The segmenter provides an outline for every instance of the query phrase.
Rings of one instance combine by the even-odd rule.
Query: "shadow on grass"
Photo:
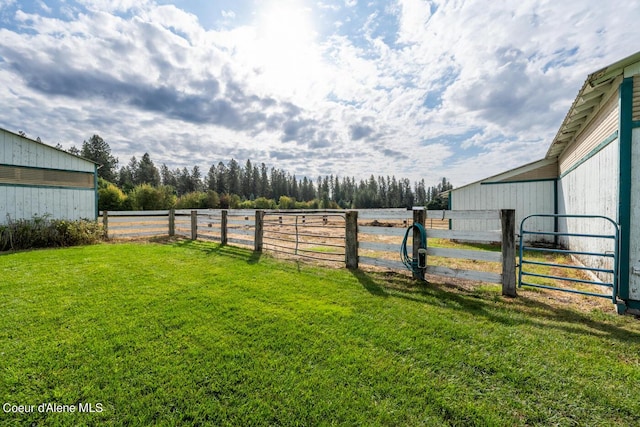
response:
[[[367,291],[373,295],[386,297],[390,295],[385,291],[384,287],[380,286],[376,281],[372,279],[370,275],[361,270],[357,269],[349,269],[349,271]]]
[[[257,264],[260,260],[262,256],[261,252],[252,251],[251,249],[228,245],[223,245],[216,242],[210,242],[199,240],[185,240],[166,242],[174,246],[182,248],[186,248],[199,251],[207,255],[216,255],[230,257],[241,260],[245,260],[249,264]]]
[[[509,326],[527,325],[540,328],[552,328],[579,335],[591,334],[616,339],[628,345],[640,345],[640,334],[615,325],[613,321],[599,320],[588,314],[569,307],[565,308],[545,303],[537,299],[521,295],[515,298],[504,297],[498,292],[488,291],[478,287],[470,288],[452,283],[433,282],[427,283],[417,282],[407,276],[396,273],[375,273],[358,270],[349,271],[368,292],[375,296],[400,298],[429,305],[465,311],[475,316],[481,316],[491,321]]]
[[[616,326],[613,321],[599,320],[588,314],[572,308],[544,303],[538,299],[523,295],[513,298],[502,297],[499,290],[489,291],[477,285],[465,286],[451,282],[444,282],[433,280],[429,282],[417,282],[406,275],[393,272],[370,272],[357,269],[347,270],[367,292],[376,297],[391,298],[401,298],[406,300],[453,310],[464,311],[475,316],[481,316],[491,321],[509,326],[527,325],[541,329],[552,328],[579,335],[590,334],[605,336],[633,345],[640,345],[640,334]],[[200,251],[208,255],[217,255],[243,260],[248,264],[258,264],[263,254],[245,248],[204,241],[184,240],[166,242],[172,245]],[[297,261],[297,271],[300,271],[300,262]]]

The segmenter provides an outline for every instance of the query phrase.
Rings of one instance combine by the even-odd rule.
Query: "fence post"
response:
[[[255,210],[255,220],[254,251],[257,252],[262,252],[263,246],[263,233],[264,227],[263,229],[264,211],[262,210]]]
[[[228,215],[228,211],[225,209],[221,211],[221,244],[225,246],[228,242],[227,231]]]
[[[345,217],[345,263],[347,268],[352,269],[358,269],[358,227],[357,223],[358,219],[358,212],[354,210],[350,211],[347,211]]]
[[[175,234],[175,210],[170,208],[169,213],[169,223],[168,228],[169,226],[168,235],[172,238]]]
[[[191,214],[191,240],[197,240],[197,231],[198,233],[197,226],[197,211],[192,209]]]
[[[109,238],[108,231],[108,211],[104,209],[103,214],[102,223],[103,227],[104,235],[107,240]]]
[[[512,297],[516,297],[516,276],[515,257],[516,253],[515,242],[515,210],[511,209],[504,209],[500,211],[502,235],[502,295]]]
[[[413,227],[413,239],[412,256],[414,260],[419,260],[419,252],[421,241],[421,234],[419,228]],[[425,227],[426,219],[426,209],[413,209],[413,224],[419,224]],[[425,279],[425,269],[417,269],[413,273],[413,278],[424,281]]]

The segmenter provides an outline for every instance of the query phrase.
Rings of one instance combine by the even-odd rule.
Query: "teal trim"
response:
[[[556,178],[545,178],[543,179],[519,180],[510,181],[488,182],[483,182],[479,184],[481,185],[488,185],[509,184],[524,183],[543,182],[556,181]]]
[[[640,301],[628,300],[630,301],[626,301],[626,307],[634,309],[640,309]]]
[[[93,174],[95,172],[85,171],[73,170],[67,169],[53,168],[41,167],[31,166],[12,164],[0,163],[0,166],[31,169],[40,170],[44,170],[75,173],[89,174]]]
[[[632,184],[631,180],[632,158],[632,138],[633,122],[632,118],[633,98],[633,78],[625,78],[621,84],[619,90],[620,119],[619,126],[619,136],[620,140],[619,155],[619,192],[618,221],[620,225],[621,232],[620,237],[620,246],[619,267],[620,279],[619,294],[620,298],[626,301],[629,299],[630,251],[630,234],[631,198]]]
[[[81,187],[66,186],[46,185],[39,185],[35,184],[33,185],[29,184],[7,183],[0,183],[0,187],[17,187],[36,188],[55,189],[78,190],[83,190],[95,192],[95,188]]]
[[[633,121],[632,124],[632,128],[639,128],[640,126],[640,121]]]
[[[599,144],[594,149],[572,166],[568,170],[561,174],[559,178],[561,179],[567,175],[572,172],[587,161],[593,157],[612,142],[616,140],[619,136],[619,132],[615,131],[608,137]]]
[[[451,191],[449,192],[448,203],[448,210],[452,210],[452,205],[453,191]],[[452,221],[450,218],[448,221],[448,229],[451,230],[452,230]]]
[[[98,165],[94,163],[94,181],[95,201],[95,216],[96,220],[97,220],[99,216],[98,201],[99,203],[98,182]]]
[[[559,219],[557,215],[559,215],[559,206],[558,189],[558,185],[559,179],[555,179],[554,182],[554,220],[554,233],[559,233]],[[554,234],[554,246],[557,247],[559,246],[559,235]]]

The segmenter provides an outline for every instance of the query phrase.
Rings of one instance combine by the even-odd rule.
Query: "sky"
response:
[[[198,165],[205,174],[211,165],[235,159],[242,165],[247,160],[286,170],[300,178],[333,175],[361,178],[392,175],[434,185],[444,176],[456,187],[543,158],[587,75],[640,50],[640,2],[625,0],[485,0],[407,0],[385,1],[337,0],[0,0],[0,127],[67,148],[77,146],[96,133],[108,142],[121,167],[148,151],[157,167],[164,163],[172,169]]]

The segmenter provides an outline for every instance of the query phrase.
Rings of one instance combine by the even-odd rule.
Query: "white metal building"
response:
[[[95,219],[97,215],[97,165],[93,162],[20,135],[0,128],[0,225],[13,220],[47,216],[51,219]]]
[[[462,210],[507,209],[516,209],[516,225],[520,223],[525,216],[535,213],[553,214],[555,210],[554,200],[554,192],[556,191],[557,161],[543,159],[497,175],[452,190],[449,194],[450,209]],[[459,230],[499,230],[501,226],[499,220],[452,220],[452,229]],[[547,218],[535,219],[533,226],[536,231],[548,230],[553,224],[553,220]],[[553,237],[541,236],[538,240],[543,240],[553,244]]]
[[[450,202],[452,209],[515,209],[518,221],[531,214],[603,215],[612,219],[620,225],[619,264],[619,297],[629,308],[640,310],[640,52],[589,75],[570,108],[544,159],[451,191]],[[529,227],[576,234],[607,234],[606,223],[557,218],[553,224],[541,220]],[[558,243],[577,251],[605,250],[591,245],[608,244],[604,240],[600,243],[577,236],[562,237]],[[469,224],[453,222],[452,228],[465,228]]]

